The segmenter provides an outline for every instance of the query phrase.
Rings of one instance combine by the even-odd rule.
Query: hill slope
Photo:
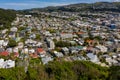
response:
[[[45,12],[45,11],[49,12],[58,11],[64,11],[73,12],[88,11],[111,11],[120,12],[120,2],[98,2],[94,3],[90,3],[92,4],[84,3],[74,4],[62,6],[51,6],[44,8],[37,8],[26,10],[24,11],[41,11]]]
[[[10,27],[12,21],[15,19],[16,15],[16,11],[10,10],[8,10],[0,9],[0,29],[5,28],[3,27],[8,27],[6,28]]]

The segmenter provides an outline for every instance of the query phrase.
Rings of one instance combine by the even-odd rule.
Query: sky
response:
[[[120,0],[4,0],[0,0],[0,8],[9,9],[21,10],[24,9],[37,8],[41,8],[49,6],[59,6],[71,4],[78,3],[91,3],[103,1],[111,2],[112,1],[112,2],[115,1],[120,1]]]

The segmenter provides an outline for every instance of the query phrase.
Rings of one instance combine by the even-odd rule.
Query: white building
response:
[[[18,31],[17,27],[12,27],[10,30],[10,31],[17,32]]]
[[[64,55],[60,52],[54,51],[55,57],[56,55],[59,59],[59,57],[63,57]]]
[[[15,67],[15,61],[10,60],[6,60],[4,63],[4,68],[10,68]]]
[[[95,56],[93,53],[88,53],[87,55],[90,60],[90,61],[95,63],[99,62],[99,60],[96,54]]]
[[[48,40],[48,45],[50,49],[54,49],[55,47],[55,45],[53,41],[52,40]]]
[[[101,52],[107,52],[108,48],[102,45],[97,45],[96,48],[100,49]]]
[[[0,59],[0,68],[10,68],[15,67],[15,61],[9,60],[4,61],[4,59]]]
[[[28,17],[32,17],[32,15],[25,15],[25,17],[30,18]]]
[[[41,59],[43,63],[43,64],[47,64],[48,62],[53,61],[53,57],[52,59],[50,56],[46,56]]]
[[[0,40],[0,46],[2,46],[4,42],[4,40]]]
[[[0,68],[3,68],[4,60],[5,59],[0,59]]]

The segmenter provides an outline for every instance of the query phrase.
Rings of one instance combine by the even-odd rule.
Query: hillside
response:
[[[109,11],[120,12],[120,2],[97,2],[95,3],[90,3],[92,4],[86,3],[72,4],[71,5],[59,6],[51,6],[44,8],[37,8],[25,10],[23,11],[41,11],[45,12],[45,11],[49,12],[58,11],[64,11],[73,12],[88,11]]]
[[[94,64],[90,62],[78,61],[74,61],[76,62],[53,62],[43,66],[43,65],[34,64],[34,67],[33,65],[29,66],[28,70],[25,74],[24,69],[23,67],[19,67],[8,69],[0,69],[0,80],[119,80],[120,78],[120,68],[119,66],[115,66],[108,68],[99,66],[99,65]]]
[[[16,15],[16,11],[10,10],[0,9],[0,29],[4,28],[5,26],[7,28],[11,26],[11,22],[15,19]]]

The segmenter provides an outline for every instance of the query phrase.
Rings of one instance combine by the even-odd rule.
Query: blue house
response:
[[[112,29],[116,29],[116,25],[114,24],[110,24],[109,28]]]

